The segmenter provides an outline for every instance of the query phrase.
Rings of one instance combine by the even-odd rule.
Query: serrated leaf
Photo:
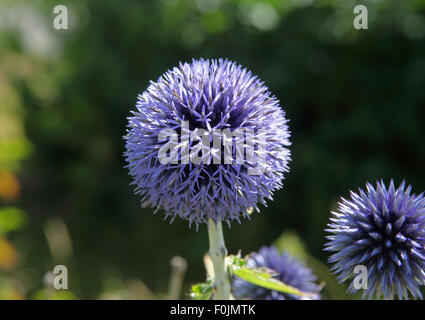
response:
[[[230,270],[232,274],[248,282],[261,287],[272,290],[278,291],[284,293],[291,294],[299,296],[307,297],[311,297],[315,294],[300,291],[296,288],[292,287],[273,277],[276,273],[274,271],[266,268],[248,268],[246,265],[246,261],[240,257],[230,256],[228,260],[228,265]]]

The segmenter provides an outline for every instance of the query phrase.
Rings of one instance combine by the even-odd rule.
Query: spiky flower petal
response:
[[[312,270],[285,252],[280,254],[274,246],[269,247],[262,247],[258,253],[251,254],[247,262],[248,268],[255,268],[264,267],[272,270],[277,273],[276,278],[284,283],[300,290],[311,294],[311,299],[320,299],[319,292],[319,286],[315,283],[316,277],[312,272]],[[235,277],[232,283],[232,292],[236,299],[271,300],[298,300],[302,298],[296,295],[288,294],[256,286],[237,277]]]
[[[382,181],[377,183],[376,190],[370,183],[366,184],[366,191],[359,189],[359,193],[351,192],[351,199],[347,200],[343,198],[337,211],[333,212],[327,231],[333,235],[327,236],[328,241],[325,250],[336,252],[328,259],[333,265],[332,269],[338,276],[339,281],[352,280],[356,275],[353,271],[358,264],[367,267],[368,282],[363,297],[392,299],[396,297],[400,299],[407,299],[410,295],[416,298],[422,297],[419,287],[425,283],[425,201],[423,194],[419,195],[411,194],[411,186],[405,187],[405,181],[396,190],[392,179],[388,189]],[[351,281],[348,291],[354,293],[360,288]]]
[[[207,223],[209,219],[228,222],[249,216],[249,212],[253,207],[258,211],[258,203],[265,205],[265,198],[272,199],[273,192],[282,187],[283,173],[287,171],[290,158],[288,129],[284,111],[280,108],[278,100],[270,93],[265,85],[248,71],[235,63],[227,60],[206,60],[203,59],[181,64],[167,72],[156,81],[151,83],[147,90],[138,96],[136,108],[129,120],[125,157],[138,194],[142,196],[142,204],[164,210],[166,217],[170,216],[172,222],[176,216],[194,223]],[[230,141],[232,161],[225,160],[225,148],[222,140],[221,146],[212,148],[204,154],[199,138],[188,141],[191,134],[199,132],[209,137],[211,144],[218,131],[228,129],[233,134],[238,129],[246,129],[241,136],[232,136]],[[265,144],[260,148],[257,142],[253,148],[261,161],[253,162],[246,158],[247,153],[242,156],[243,163],[237,162],[237,148],[247,140],[248,131],[254,134],[261,132],[261,139],[265,138]],[[173,161],[164,164],[159,157],[160,149],[166,146],[174,146],[169,151]],[[159,135],[167,130],[180,134],[179,141],[161,140]],[[201,163],[192,162],[192,154],[198,155],[202,150]],[[255,168],[262,174],[253,174],[249,171]]]

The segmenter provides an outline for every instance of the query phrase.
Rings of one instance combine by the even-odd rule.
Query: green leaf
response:
[[[248,282],[253,284],[267,289],[274,290],[284,293],[291,294],[299,296],[310,297],[314,295],[314,293],[303,292],[293,287],[288,285],[273,277],[276,273],[272,270],[265,268],[247,268],[245,260],[239,257],[235,256],[228,256],[228,265],[232,274]]]
[[[207,282],[203,283],[196,284],[191,287],[191,291],[190,296],[193,300],[209,300],[211,296],[213,290],[212,286],[212,282],[211,280],[207,280]]]

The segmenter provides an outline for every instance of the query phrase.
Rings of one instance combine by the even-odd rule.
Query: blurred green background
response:
[[[329,274],[326,265],[327,254],[323,253],[324,233],[330,210],[334,209],[340,196],[348,196],[349,190],[381,178],[388,183],[392,177],[398,185],[405,178],[417,194],[425,190],[425,15],[425,1],[277,0],[264,1],[240,0],[80,1],[0,0],[0,299],[69,298],[166,298],[171,271],[170,262],[173,256],[181,256],[188,262],[182,290],[186,293],[191,284],[205,280],[205,272],[202,258],[208,249],[208,239],[205,225],[197,232],[180,219],[170,225],[148,209],[140,209],[139,200],[133,193],[123,158],[126,118],[135,104],[137,94],[145,90],[149,82],[180,62],[202,57],[211,58],[226,57],[243,65],[261,78],[279,99],[290,120],[293,159],[283,189],[275,194],[275,200],[250,220],[224,229],[229,252],[245,254],[274,243],[298,256],[314,269],[321,282],[326,282],[322,297],[331,299],[350,298]],[[48,274],[58,263],[68,266],[70,291],[52,292]],[[69,8],[69,30],[55,30],[53,8],[60,3]],[[356,4],[366,4],[369,12],[368,30],[355,30],[353,9]]]

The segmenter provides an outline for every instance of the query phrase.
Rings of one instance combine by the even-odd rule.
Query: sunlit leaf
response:
[[[266,268],[248,268],[245,260],[239,257],[235,256],[228,256],[228,265],[230,270],[232,274],[248,282],[253,284],[267,289],[274,290],[284,293],[291,294],[299,296],[308,297],[314,296],[314,294],[312,293],[303,292],[293,287],[288,285],[273,277],[275,274],[275,272]]]

